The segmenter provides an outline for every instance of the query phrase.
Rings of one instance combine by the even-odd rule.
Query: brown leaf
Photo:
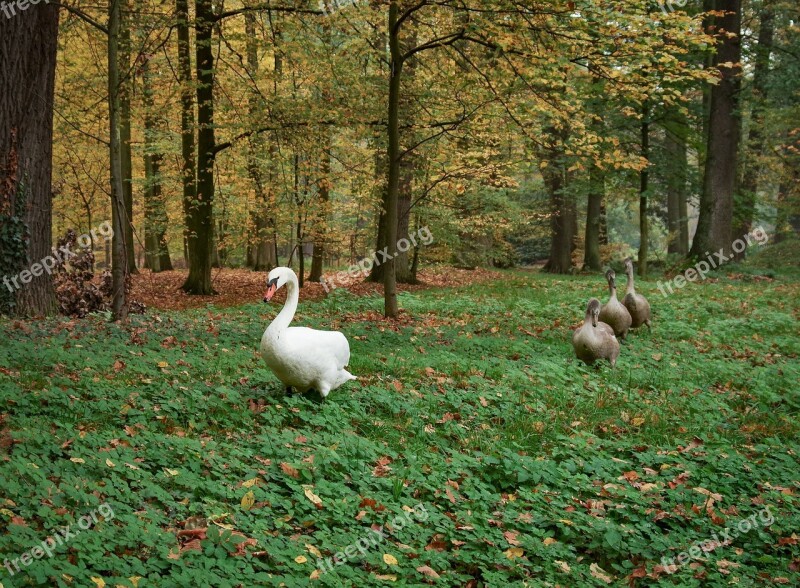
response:
[[[440,575],[435,571],[427,565],[417,567],[417,571],[420,573],[430,578],[435,579],[439,579]]]
[[[292,478],[296,479],[300,479],[300,474],[298,470],[287,463],[283,462],[279,465],[284,473]]]

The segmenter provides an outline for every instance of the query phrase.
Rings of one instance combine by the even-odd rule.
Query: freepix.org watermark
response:
[[[774,522],[774,516],[768,506],[758,513],[741,520],[732,527],[727,527],[720,531],[721,538],[714,532],[710,538],[703,541],[699,541],[694,544],[686,551],[681,553],[675,558],[662,557],[661,564],[668,574],[675,573],[679,567],[684,565],[692,559],[696,560],[703,559],[705,554],[712,552],[719,547],[729,545],[738,537],[760,527],[770,527]]]
[[[354,5],[358,3],[363,0],[321,0],[321,8],[324,15],[328,16],[348,6]]]
[[[372,529],[370,533],[331,557],[317,560],[317,568],[321,575],[334,569],[334,565],[341,566],[356,558],[360,554],[363,558],[368,551],[383,543],[388,537],[383,528],[376,530]],[[393,531],[401,529],[413,523],[412,513],[417,522],[425,522],[430,516],[422,503],[412,508],[404,506],[404,513],[396,516],[389,523]]]
[[[68,262],[73,257],[77,256],[79,252],[73,252],[68,245],[53,250],[53,254],[32,265],[27,269],[14,276],[3,276],[2,282],[11,293],[30,283],[34,277],[39,277],[45,272],[51,274],[56,265]],[[96,229],[92,229],[89,233],[81,235],[77,240],[78,246],[85,249],[90,247],[102,237],[107,241],[113,238],[113,229],[109,221],[105,221]]]
[[[668,13],[673,12],[678,8],[683,8],[688,4],[688,0],[659,0],[658,4],[664,14],[670,14]]]
[[[12,2],[2,1],[0,4],[0,9],[7,19],[11,19],[19,13],[26,10],[31,6],[38,5],[41,1],[48,5],[50,0],[17,0]]]
[[[418,247],[419,245],[428,246],[435,242],[431,230],[427,226],[419,229],[407,239],[400,239],[396,245],[394,253],[389,253],[389,245],[380,251],[375,252],[369,257],[364,258],[357,264],[337,273],[330,279],[323,277],[321,281],[326,294],[346,283],[348,278],[356,278],[359,274],[365,277],[369,274],[373,267],[379,266],[395,257],[398,253],[407,253],[412,247]]]
[[[706,253],[706,259],[699,261],[694,267],[686,269],[683,273],[676,276],[665,284],[659,281],[657,286],[664,297],[674,293],[673,286],[679,289],[685,287],[687,283],[704,280],[709,272],[720,267],[731,260],[734,256],[726,256],[724,248],[712,254]],[[731,248],[734,253],[739,254],[743,252],[755,242],[760,245],[764,245],[769,241],[769,237],[764,229],[759,226],[743,237],[734,241]]]
[[[111,506],[107,503],[103,503],[88,514],[81,517],[72,525],[68,525],[57,530],[38,545],[33,547],[16,558],[4,560],[3,565],[8,571],[11,576],[22,571],[22,567],[27,567],[35,560],[41,559],[46,555],[48,559],[53,556],[55,549],[67,543],[83,531],[87,530],[99,522],[98,514],[106,521],[114,519],[115,515]]]

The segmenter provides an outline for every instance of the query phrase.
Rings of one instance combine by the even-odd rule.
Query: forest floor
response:
[[[5,588],[23,586],[289,586],[727,586],[800,585],[800,340],[798,336],[800,274],[750,265],[729,268],[664,298],[653,278],[638,285],[654,308],[654,330],[631,334],[615,367],[589,368],[575,361],[569,340],[590,296],[606,297],[601,276],[554,277],[531,271],[489,272],[489,279],[413,289],[399,295],[404,318],[390,323],[381,318],[382,298],[339,290],[320,300],[302,302],[294,324],[344,331],[352,347],[351,371],[359,377],[321,401],[314,395],[287,397],[258,354],[259,337],[280,306],[261,304],[261,275],[237,306],[151,311],[119,327],[95,315],[84,320],[0,321],[0,562],[0,582]],[[50,558],[39,547],[58,537]]]

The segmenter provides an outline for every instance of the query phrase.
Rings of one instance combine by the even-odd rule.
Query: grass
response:
[[[771,281],[751,270],[689,286],[664,299],[653,281],[640,284],[655,310],[654,329],[631,335],[616,367],[587,368],[575,360],[568,340],[590,296],[605,297],[600,277],[550,277],[528,271],[504,271],[496,282],[401,295],[404,318],[396,323],[380,321],[381,299],[355,297],[340,289],[323,302],[301,304],[295,324],[344,330],[352,346],[351,371],[360,377],[321,402],[312,395],[287,398],[257,353],[261,334],[277,309],[261,305],[176,313],[154,311],[122,328],[95,317],[82,321],[0,322],[0,398],[6,430],[0,435],[0,557],[13,559],[105,502],[114,512],[13,575],[0,567],[3,586],[417,586],[698,586],[799,584],[800,470],[797,314],[798,274],[770,269]],[[749,516],[752,528],[725,545],[706,543],[709,553],[668,573],[662,566],[700,542],[721,538]],[[321,574],[319,563],[361,540],[362,551]]]

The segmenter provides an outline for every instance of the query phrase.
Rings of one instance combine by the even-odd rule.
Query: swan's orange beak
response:
[[[277,278],[267,283],[267,289],[264,296],[263,301],[265,303],[269,303],[275,294],[277,290]]]

